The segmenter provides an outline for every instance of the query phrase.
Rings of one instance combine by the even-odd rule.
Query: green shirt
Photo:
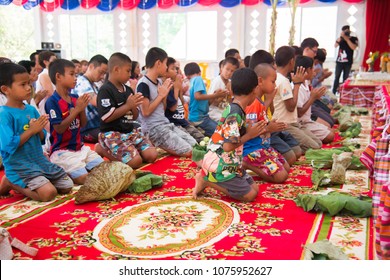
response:
[[[236,103],[232,103],[225,108],[222,114],[222,116],[210,141],[207,148],[208,152],[205,157],[203,164],[203,168],[207,170],[206,180],[212,182],[222,182],[230,180],[238,176],[241,177],[243,174],[242,163],[243,145],[241,145],[234,150],[226,153],[223,149],[223,143],[230,143],[235,144],[240,143],[241,136],[245,134],[246,130],[245,125],[245,113],[241,107]]]

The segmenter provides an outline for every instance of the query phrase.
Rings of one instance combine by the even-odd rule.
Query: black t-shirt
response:
[[[337,57],[336,62],[343,63],[353,64],[353,54],[354,50],[351,49],[348,44],[344,39],[341,39],[340,43],[339,41],[339,48]],[[357,45],[358,43],[358,38],[356,37],[350,37],[351,42]]]
[[[174,96],[174,89],[171,89],[167,97],[165,115],[169,120],[172,123],[178,126],[187,127],[189,124],[187,120],[185,119],[184,114],[184,109],[183,105],[179,102],[179,103],[176,110],[171,112],[170,108],[174,106],[178,103],[178,101]]]
[[[109,123],[105,123],[104,120],[108,118],[112,115],[116,108],[118,108],[126,103],[128,97],[134,93],[130,87],[123,85],[123,92],[121,92],[108,80],[100,89],[98,93],[97,100],[97,106],[100,118],[101,118],[100,127],[101,132],[116,131],[123,133],[127,133],[131,132],[135,128],[140,127],[140,124],[133,119],[133,115],[131,111],[130,111],[125,115]]]

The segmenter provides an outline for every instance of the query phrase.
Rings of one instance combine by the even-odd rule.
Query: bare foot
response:
[[[195,185],[193,189],[193,193],[192,194],[194,199],[197,199],[199,194],[202,193],[206,186],[205,181],[202,174],[202,171],[199,171],[195,176]]]
[[[8,195],[11,189],[12,185],[10,181],[5,177],[7,176],[3,176],[0,183],[0,195]]]

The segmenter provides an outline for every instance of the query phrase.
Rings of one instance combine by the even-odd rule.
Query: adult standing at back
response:
[[[353,55],[354,51],[358,46],[358,38],[356,37],[350,36],[351,33],[349,24],[342,27],[342,31],[339,38],[335,41],[335,47],[339,46],[336,62],[335,78],[333,86],[333,93],[337,92],[339,85],[339,81],[342,71],[343,73],[343,82],[348,78],[353,62]]]
[[[90,100],[88,106],[86,107],[87,125],[81,129],[81,134],[85,142],[93,143],[97,143],[98,139],[98,135],[100,131],[100,119],[99,114],[97,110],[97,94],[99,89],[96,83],[102,80],[107,72],[107,68],[108,60],[104,56],[100,55],[94,55],[88,63],[88,67],[85,73],[78,76],[76,85],[72,92],[80,97],[86,94],[90,95]]]

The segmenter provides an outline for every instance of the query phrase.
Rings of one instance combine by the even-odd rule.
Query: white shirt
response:
[[[301,84],[299,90],[298,97],[297,108],[302,108],[306,102],[310,99],[310,95],[311,95],[309,87],[309,81],[305,81],[305,83]],[[309,108],[299,119],[300,122],[311,122],[311,107],[309,107]]]
[[[291,112],[287,110],[286,106],[284,101],[293,98],[293,89],[290,82],[286,77],[279,73],[277,73],[277,81],[276,79],[277,93],[273,101],[274,105],[274,113],[272,119],[289,124],[298,122],[297,107]]]

